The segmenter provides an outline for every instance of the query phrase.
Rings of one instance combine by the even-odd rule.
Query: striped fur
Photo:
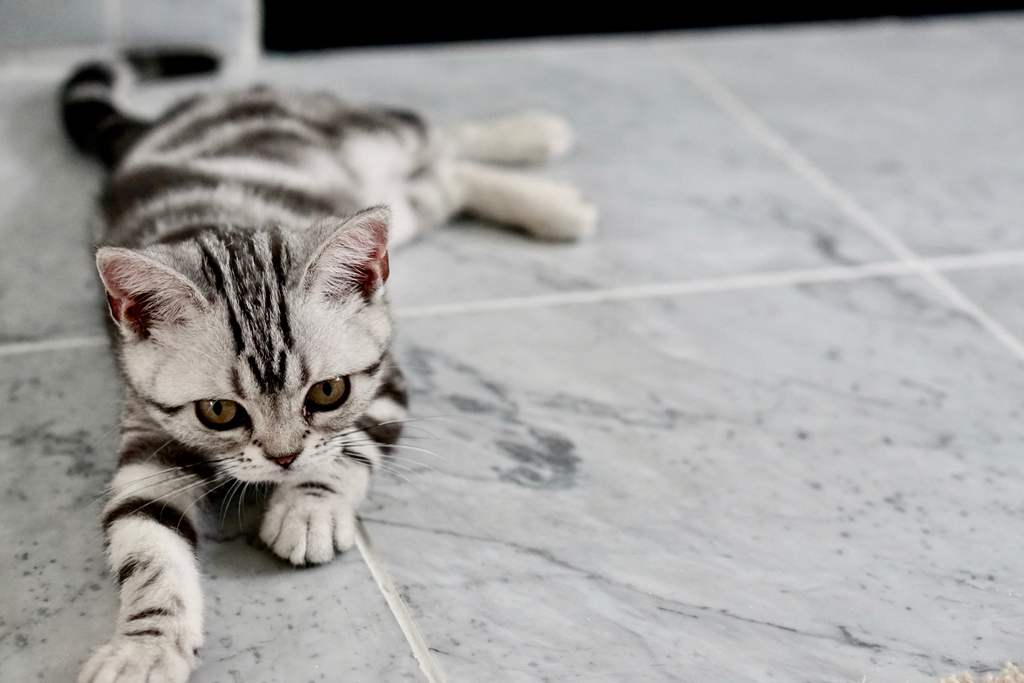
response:
[[[187,100],[153,122],[124,114],[115,97],[127,68],[94,63],[69,79],[61,96],[66,127],[77,147],[100,158],[111,171],[97,211],[97,266],[109,298],[112,338],[126,385],[119,471],[111,486],[102,518],[111,570],[120,587],[121,607],[115,636],[84,666],[80,682],[185,681],[196,664],[203,633],[197,550],[212,492],[247,483],[274,484],[259,534],[271,551],[297,565],[323,562],[353,545],[355,511],[367,492],[371,474],[400,435],[408,399],[403,380],[390,355],[392,327],[384,286],[388,273],[388,246],[407,240],[465,210],[513,224],[544,237],[577,237],[591,228],[595,212],[568,186],[475,165],[458,157],[459,146],[484,159],[535,161],[565,150],[570,133],[558,119],[540,114],[465,127],[446,137],[412,113],[387,109],[353,109],[327,94],[284,94],[264,88]]]

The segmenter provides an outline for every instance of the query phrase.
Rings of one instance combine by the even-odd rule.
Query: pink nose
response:
[[[298,455],[286,455],[288,456],[269,458],[274,462],[279,465],[283,468],[287,469],[296,459]]]

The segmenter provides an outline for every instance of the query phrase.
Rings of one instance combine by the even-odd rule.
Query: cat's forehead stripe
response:
[[[222,229],[197,233],[193,238],[202,255],[202,271],[209,287],[215,290],[218,300],[223,302],[234,342],[234,355],[237,361],[230,370],[231,388],[240,398],[246,394],[243,375],[263,394],[274,394],[284,389],[290,367],[289,356],[296,351],[287,300],[288,274],[294,265],[292,254],[282,233],[276,229],[244,230]],[[307,359],[293,356],[302,386],[317,378],[311,376]],[[379,366],[379,362],[366,371],[371,373]]]
[[[244,399],[247,397],[247,393],[241,381],[241,378],[236,365],[232,365],[230,372],[230,379],[233,390],[238,397]]]
[[[283,388],[288,368],[287,356],[293,345],[285,294],[287,268],[291,261],[285,241],[277,230],[267,229],[258,231],[224,230],[197,235],[196,240],[203,257],[203,270],[209,279],[208,284],[214,288],[224,301],[235,344],[234,354],[244,361],[255,382],[263,392],[274,392]]]
[[[209,233],[196,240],[200,248],[203,259],[203,270],[208,280],[208,284],[213,286],[218,295],[227,296],[225,272],[217,258],[213,252],[208,235],[214,233]],[[228,316],[235,343],[234,353],[238,354],[243,345],[242,330],[233,306],[228,300]]]
[[[289,321],[287,300],[285,293],[287,278],[286,274],[291,266],[290,254],[286,248],[281,234],[277,231],[273,231],[270,235],[271,263],[274,274],[274,280],[278,291],[277,296],[278,304],[279,324],[285,346],[289,349],[293,349],[293,340],[291,332],[291,326]]]

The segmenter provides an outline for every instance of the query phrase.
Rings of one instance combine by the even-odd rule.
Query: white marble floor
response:
[[[362,512],[368,534],[442,674],[427,678],[362,557],[354,551],[328,566],[297,571],[271,559],[244,531],[207,544],[209,642],[194,681],[740,681],[931,682],[966,669],[981,673],[1024,658],[1024,234],[1024,14],[981,17],[341,52],[267,60],[228,72],[218,84],[256,80],[333,90],[351,99],[414,106],[442,122],[534,106],[562,112],[578,126],[579,150],[542,172],[579,183],[603,211],[598,235],[582,245],[547,245],[477,223],[461,222],[393,255],[392,297],[399,320],[398,352],[413,387],[414,426]],[[116,593],[102,566],[96,502],[113,468],[118,385],[102,339],[98,287],[91,270],[85,221],[100,174],[66,147],[56,123],[53,96],[60,68],[4,67],[0,58],[0,541],[0,681],[66,681],[111,628]],[[138,92],[138,106],[154,110],[196,83]]]

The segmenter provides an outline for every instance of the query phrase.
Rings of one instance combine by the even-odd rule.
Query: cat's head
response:
[[[301,234],[274,229],[200,229],[167,242],[137,250],[105,247],[97,251],[97,264],[121,341],[120,362],[128,387],[129,412],[148,415],[162,430],[232,476],[243,481],[272,481],[317,474],[340,455],[341,445],[380,388],[393,330],[383,286],[388,276],[387,240],[389,215],[386,209],[373,209],[345,220],[325,219]]]

